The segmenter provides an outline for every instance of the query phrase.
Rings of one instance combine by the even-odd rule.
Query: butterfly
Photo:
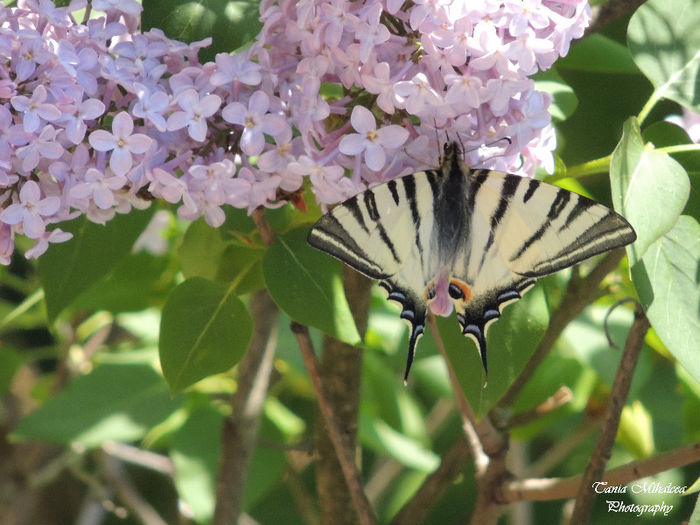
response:
[[[564,269],[592,256],[633,242],[637,235],[624,217],[586,197],[537,180],[486,169],[470,169],[463,160],[457,142],[445,143],[443,160],[439,168],[410,174],[373,187],[336,206],[318,220],[307,235],[308,244],[337,258],[368,277],[379,280],[390,300],[398,302],[402,308],[400,316],[410,324],[409,346],[404,381],[408,378],[418,340],[423,334],[428,308],[445,316],[454,308],[463,334],[473,339],[480,353],[484,371],[488,372],[486,333],[490,324],[499,318],[503,307],[520,299],[539,277]]]

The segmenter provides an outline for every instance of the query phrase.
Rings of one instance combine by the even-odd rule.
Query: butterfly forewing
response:
[[[489,170],[471,170],[459,159],[457,144],[446,144],[444,162],[440,169],[412,174],[369,189],[336,207],[321,218],[311,230],[308,243],[336,257],[361,272],[380,281],[391,299],[402,304],[402,317],[411,323],[406,377],[410,368],[416,343],[422,333],[429,301],[434,299],[434,284],[440,275],[448,274],[451,295],[463,333],[477,342],[486,371],[486,331],[489,324],[498,318],[503,307],[519,299],[534,283],[536,278],[563,269],[589,257],[634,241],[636,235],[625,219],[608,208],[575,193],[535,180]]]

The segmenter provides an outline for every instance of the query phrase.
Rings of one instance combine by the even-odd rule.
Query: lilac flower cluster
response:
[[[203,216],[212,227],[223,224],[225,204],[249,209],[279,206],[301,189],[306,176],[320,205],[336,203],[373,184],[437,163],[440,141],[458,138],[464,144],[472,163],[480,162],[480,145],[497,144],[501,153],[490,160],[492,166],[531,175],[537,163],[551,170],[554,136],[548,111],[550,96],[535,90],[530,76],[567,52],[570,41],[581,35],[590,17],[587,0],[412,0],[360,0],[263,0],[260,10],[263,28],[252,48],[234,55],[218,54],[215,63],[200,64],[196,54],[209,40],[188,45],[166,38],[161,31],[138,32],[141,7],[135,0],[73,0],[67,8],[58,8],[49,0],[23,0],[17,8],[0,8],[0,263],[8,264],[17,233],[36,241],[25,255],[36,258],[48,245],[71,237],[55,225],[83,214],[98,224],[158,198],[177,205],[178,216],[191,220]],[[76,22],[74,12],[85,7],[85,23]],[[96,17],[92,9],[106,13]]]

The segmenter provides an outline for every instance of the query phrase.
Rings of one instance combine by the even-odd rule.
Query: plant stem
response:
[[[645,337],[650,325],[639,303],[635,312],[635,320],[628,336],[615,379],[607,407],[603,424],[577,493],[576,502],[570,524],[575,525],[579,524],[584,525],[589,522],[596,494],[591,485],[600,479],[604,472],[606,464],[611,455],[618,429],[622,410],[628,395],[632,379]]]
[[[345,481],[357,514],[358,521],[363,525],[375,525],[377,521],[363,488],[360,473],[355,463],[354,448],[346,435],[329,399],[328,393],[320,375],[320,367],[312,345],[308,330],[305,326],[292,322],[291,328],[295,335],[316,394],[319,407],[323,417],[327,432],[331,440]]]
[[[363,356],[362,349],[325,335],[323,339],[320,369],[320,375],[334,413],[352,450],[356,448]],[[357,506],[352,499],[346,479],[339,475],[341,466],[324,414],[318,413],[316,425],[316,461],[315,466],[318,491],[321,522],[339,525],[355,523],[357,519],[355,515]],[[371,281],[349,267],[343,266],[343,277],[345,292],[358,332],[364,336],[368,317]]]
[[[611,156],[608,156],[601,158],[573,166],[567,169],[565,173],[553,176],[546,179],[546,182],[552,183],[560,180],[569,178],[578,179],[590,175],[604,173],[609,171]]]
[[[637,117],[640,127],[649,115],[651,111],[658,101],[659,101],[660,97],[659,93],[656,88],[641,110]]]
[[[236,525],[242,513],[242,506],[251,458],[257,441],[260,420],[264,402],[267,392],[276,343],[278,308],[266,290],[258,290],[251,295],[250,309],[254,324],[253,335],[247,351],[239,366],[238,387],[231,399],[231,415],[224,420],[216,492],[216,505],[212,525]],[[269,247],[274,241],[273,233],[262,209],[256,209],[253,213],[253,219],[256,224],[265,244]]]

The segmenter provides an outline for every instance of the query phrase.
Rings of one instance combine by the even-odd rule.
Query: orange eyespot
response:
[[[449,294],[452,299],[468,302],[471,297],[471,290],[469,286],[464,282],[453,278],[450,282],[448,290]]]

